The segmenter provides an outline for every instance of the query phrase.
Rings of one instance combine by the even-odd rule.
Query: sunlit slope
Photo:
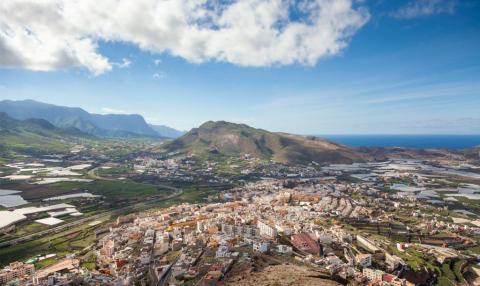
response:
[[[170,152],[174,151],[199,155],[214,154],[218,154],[228,156],[237,156],[247,154],[263,159],[270,159],[278,162],[291,163],[308,163],[314,161],[318,163],[349,163],[369,159],[367,155],[358,153],[354,150],[342,145],[337,144],[320,138],[303,136],[281,133],[269,132],[265,130],[253,128],[244,124],[238,124],[221,121],[215,122],[209,121],[197,128],[193,129],[183,136],[165,145],[164,150]]]

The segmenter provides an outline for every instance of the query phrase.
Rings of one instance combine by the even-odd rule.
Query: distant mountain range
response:
[[[41,154],[46,153],[64,152],[68,150],[68,146],[73,142],[75,138],[87,138],[91,136],[75,128],[60,128],[56,127],[49,122],[43,119],[33,119],[21,120],[13,119],[5,113],[0,112],[0,158],[12,151],[17,151],[29,153],[37,153]]]
[[[279,162],[290,163],[309,163],[313,161],[320,163],[347,163],[365,161],[373,159],[366,153],[358,152],[354,149],[319,138],[281,133],[270,132],[265,130],[253,128],[244,124],[238,124],[221,121],[214,122],[210,121],[203,124],[199,127],[191,130],[180,138],[166,144],[162,147],[165,151],[172,152],[180,152],[193,154],[203,156],[217,155],[234,156],[249,154],[258,158],[272,160]]]
[[[158,133],[162,135],[161,136],[169,138],[176,138],[180,137],[186,133],[186,131],[182,131],[163,125],[157,125],[149,124],[150,127]]]
[[[317,137],[296,135],[274,132],[253,128],[244,124],[238,124],[221,121],[209,121],[196,128],[192,129],[181,137],[157,147],[156,152],[178,152],[182,154],[190,154],[214,159],[224,157],[236,157],[248,154],[257,158],[285,163],[300,164],[307,164],[312,162],[323,163],[346,163],[383,160],[390,158],[420,159],[437,158],[462,158],[466,163],[479,161],[480,147],[459,150],[433,149],[385,148],[380,147],[370,148],[363,147],[357,148],[352,148]],[[68,151],[70,146],[86,139],[96,137],[69,124],[64,124],[65,127],[59,127],[44,119],[35,118],[22,120],[14,119],[6,113],[0,111],[0,158],[13,152],[17,152],[33,154],[55,153]],[[114,130],[109,132],[133,136],[131,132]],[[163,127],[152,127],[174,132]],[[125,118],[112,123],[113,126]],[[93,130],[101,130],[95,125]],[[179,133],[171,133],[170,136],[175,136]]]
[[[129,115],[125,114],[92,114],[80,108],[59,106],[30,100],[17,101],[5,100],[0,102],[0,112],[4,112],[14,119],[23,120],[35,118],[44,119],[59,128],[74,128],[89,134],[102,137],[135,137],[139,136],[175,138],[183,132],[164,126],[163,128],[149,125],[141,115],[133,114]]]

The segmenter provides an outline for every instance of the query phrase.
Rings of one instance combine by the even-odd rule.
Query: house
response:
[[[404,286],[408,283],[407,282],[405,279],[401,279],[394,275],[388,274],[384,274],[382,277],[382,281],[388,283],[388,285],[397,286]]]
[[[368,280],[373,281],[382,281],[383,277],[383,276],[385,273],[384,271],[376,269],[368,268],[364,268],[362,273]]]
[[[356,261],[359,266],[363,268],[370,267],[372,263],[372,255],[370,254],[357,254],[355,258]]]
[[[293,245],[294,246],[298,249],[305,252],[315,255],[319,255],[320,251],[320,247],[318,243],[309,236],[308,234],[304,233],[293,235],[291,240]]]
[[[0,285],[2,285],[6,284],[10,281],[17,279],[29,278],[35,272],[35,268],[33,264],[25,264],[21,262],[12,262],[6,267],[1,270],[0,271]]]
[[[270,245],[270,243],[265,241],[261,241],[263,242],[257,242],[253,243],[253,251],[264,253],[268,252]]]
[[[257,225],[257,226],[259,229],[259,233],[262,237],[270,239],[275,239],[277,235],[277,230],[272,226],[271,225],[260,220],[258,220]]]
[[[216,258],[225,258],[229,257],[229,250],[227,245],[223,244],[221,244],[218,248],[216,252]]]
[[[276,251],[281,254],[291,255],[293,251],[291,246],[283,245],[277,245],[276,247]]]

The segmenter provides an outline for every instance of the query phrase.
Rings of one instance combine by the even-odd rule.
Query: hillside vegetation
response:
[[[13,152],[28,153],[39,153],[65,152],[70,149],[71,143],[70,139],[86,136],[77,129],[61,129],[57,128],[47,121],[40,119],[31,119],[22,121],[13,119],[4,113],[0,113],[0,155],[7,156]]]
[[[308,163],[314,161],[318,163],[328,162],[329,163],[348,163],[362,161],[369,159],[368,155],[359,153],[354,150],[342,145],[338,144],[316,137],[310,137],[281,133],[269,132],[265,130],[253,128],[244,124],[238,124],[221,121],[216,122],[210,121],[205,123],[198,128],[193,129],[183,136],[167,144],[163,147],[166,152],[179,152],[200,155],[212,155],[237,156],[247,154],[263,159],[272,160],[285,163]]]

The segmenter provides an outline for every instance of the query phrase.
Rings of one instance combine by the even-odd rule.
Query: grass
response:
[[[55,257],[51,257],[40,261],[35,262],[35,268],[38,269],[44,268],[49,266],[52,265],[58,261],[59,260]]]
[[[475,246],[467,249],[471,252],[477,255],[480,255],[480,245],[477,245]]]
[[[454,262],[453,271],[457,280],[461,283],[465,283],[466,282],[464,277],[462,273],[462,268],[467,262],[464,260],[459,260]]]
[[[87,225],[83,225],[64,232],[46,237],[0,249],[1,264],[5,265],[13,261],[24,261],[35,256],[53,253],[57,254],[57,256],[62,256],[84,247],[93,242],[94,236],[93,228]],[[71,234],[73,233],[80,233],[72,240]]]
[[[83,258],[83,262],[81,263],[81,267],[85,268],[89,270],[94,270],[96,267],[96,256],[94,252],[92,251],[91,251],[86,254],[85,254]]]
[[[109,169],[105,169],[101,168],[97,169],[96,172],[99,176],[114,175],[120,175],[129,173],[133,172],[133,168],[126,166],[122,166],[118,167],[113,167]]]
[[[178,251],[172,251],[167,254],[166,255],[166,259],[171,262],[175,260],[175,259],[181,255],[181,251],[180,250]]]
[[[396,247],[392,245],[393,246],[389,246],[389,250],[394,254],[402,258],[409,267],[414,270],[417,270],[424,266],[428,268],[428,269],[432,271],[436,271],[437,267],[435,266],[433,261],[429,261],[421,252],[413,248],[414,247],[409,248],[404,252],[399,251]]]
[[[449,264],[445,263],[441,265],[441,268],[442,274],[451,281],[455,281],[456,280],[456,276],[455,275],[451,269]]]
[[[87,269],[91,271],[91,270],[95,270],[96,266],[96,263],[94,262],[85,262],[81,264],[81,267]]]
[[[455,284],[445,277],[439,277],[437,281],[437,284],[435,285],[442,286],[455,286]]]
[[[425,262],[422,258],[420,254],[420,256],[414,254],[414,255],[411,254],[407,252],[407,254],[405,255],[399,256],[406,262],[410,268],[417,270],[422,266],[426,263]]]
[[[16,227],[15,234],[16,236],[20,236],[37,232],[47,229],[48,229],[48,226],[44,225],[41,224],[36,222],[32,222],[24,225],[18,226]]]
[[[155,195],[159,194],[159,190],[153,185],[148,184],[138,183],[126,180],[122,181],[118,180],[114,181],[104,180],[96,180],[92,182],[61,182],[53,184],[52,183],[52,187],[67,190],[78,189],[87,190],[93,194],[102,195],[108,198],[113,199],[129,199]]]
[[[205,202],[205,200],[209,195],[213,195],[218,194],[218,190],[212,188],[204,187],[190,187],[183,189],[183,194],[178,197],[174,199],[168,201],[169,205],[173,204],[188,203],[194,203]]]
[[[0,145],[4,146],[5,150],[12,150],[16,152],[26,153],[29,154],[58,152],[63,153],[67,152],[71,144],[61,141],[58,137],[52,136],[44,136],[34,133],[26,131],[23,131],[16,134],[3,134],[0,137]]]

